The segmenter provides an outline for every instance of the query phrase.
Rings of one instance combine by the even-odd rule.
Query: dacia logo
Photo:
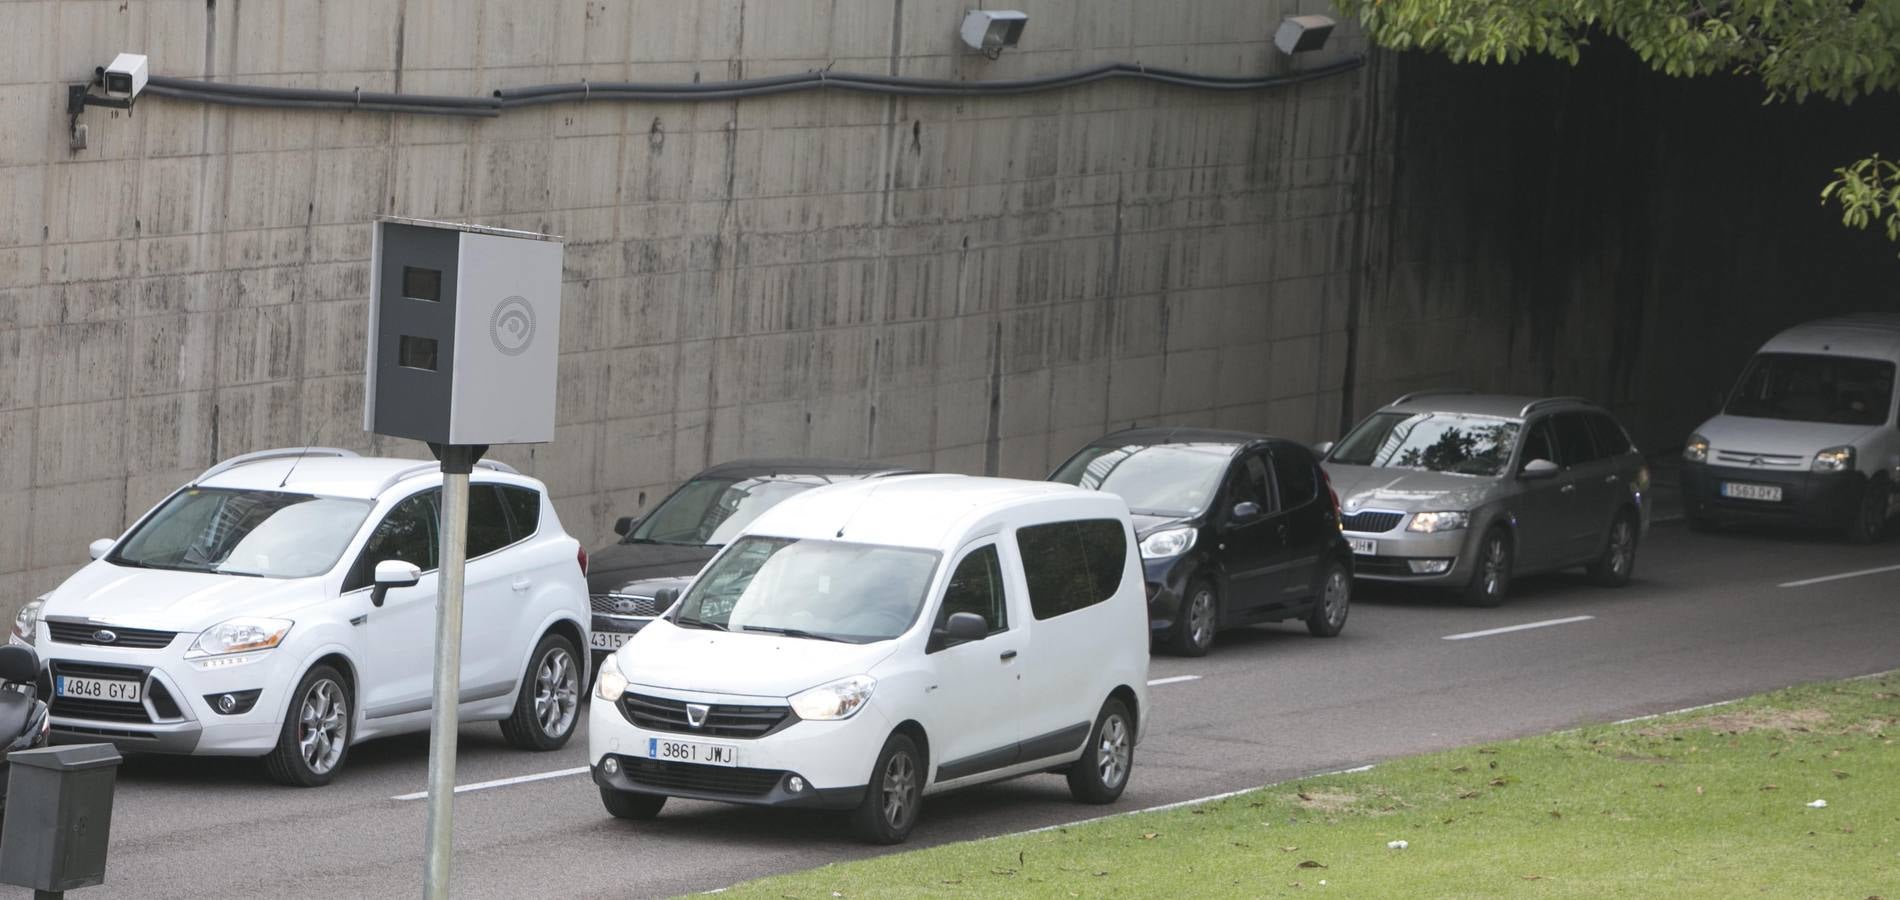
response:
[[[685,708],[689,726],[696,729],[703,727],[710,710],[709,705],[688,703]]]

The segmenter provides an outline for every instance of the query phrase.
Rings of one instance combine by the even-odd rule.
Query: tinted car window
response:
[[[490,553],[513,542],[507,516],[495,485],[473,484],[469,488],[469,509],[466,554],[471,558]]]
[[[1278,488],[1282,508],[1291,509],[1302,505],[1316,498],[1318,481],[1312,461],[1299,450],[1286,447],[1276,447],[1272,453],[1273,472]]]
[[[1504,468],[1520,427],[1518,422],[1495,417],[1448,412],[1381,412],[1367,418],[1343,439],[1329,457],[1332,462],[1345,465],[1420,469],[1480,476],[1495,476]]]
[[[497,486],[510,519],[510,533],[512,540],[518,541],[534,535],[538,530],[538,521],[540,510],[540,495],[534,490],[512,486]]]
[[[366,587],[373,583],[375,566],[380,562],[392,560],[410,563],[425,571],[437,569],[437,531],[438,515],[436,501],[439,491],[429,490],[412,496],[398,503],[379,524],[366,544],[343,589],[347,591]]]
[[[1245,456],[1232,470],[1228,481],[1226,502],[1229,515],[1234,507],[1244,502],[1255,503],[1262,512],[1272,511],[1271,493],[1266,466],[1259,453]]]
[[[1016,532],[1035,619],[1044,620],[1091,606],[1109,598],[1119,589],[1128,549],[1124,529],[1117,520],[1082,520],[1024,527]]]
[[[1565,466],[1582,465],[1599,458],[1591,435],[1589,426],[1583,415],[1576,413],[1564,413],[1554,416],[1556,437]]]
[[[1534,423],[1526,436],[1523,451],[1517,464],[1520,470],[1531,461],[1541,459],[1562,465],[1562,459],[1557,450],[1557,443],[1554,436],[1551,419],[1547,417]]]
[[[936,620],[936,627],[943,628],[952,614],[965,611],[982,616],[989,625],[991,634],[1008,629],[1007,614],[1001,567],[996,549],[992,544],[973,551],[960,562],[952,575]]]
[[[1632,442],[1617,422],[1607,415],[1599,413],[1590,413],[1585,416],[1595,444],[1600,454],[1604,456],[1615,456],[1630,452],[1633,448]]]
[[[1763,353],[1753,358],[1730,397],[1724,412],[1730,415],[1798,421],[1878,426],[1887,422],[1896,378],[1896,364],[1876,359],[1813,354]]]

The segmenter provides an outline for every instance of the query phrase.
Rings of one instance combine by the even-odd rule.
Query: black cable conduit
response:
[[[227,83],[153,75],[149,79],[145,93],[182,100],[245,107],[384,112],[494,118],[507,109],[544,104],[599,101],[694,102],[751,98],[818,90],[830,90],[912,97],[974,97],[1030,94],[1065,89],[1105,80],[1145,81],[1198,90],[1229,92],[1253,91],[1323,79],[1355,70],[1366,64],[1363,56],[1339,62],[1288,74],[1268,76],[1229,76],[1207,75],[1126,63],[1110,63],[1057,75],[998,81],[967,81],[889,76],[863,73],[818,71],[773,77],[704,83],[583,82],[498,89],[489,97],[464,97],[278,87]]]

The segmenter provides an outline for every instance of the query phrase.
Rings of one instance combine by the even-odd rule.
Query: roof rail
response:
[[[356,458],[360,454],[347,449],[331,447],[306,447],[302,448],[278,448],[242,454],[217,463],[199,475],[191,484],[197,484],[230,470],[243,466],[275,459],[306,457]]]
[[[1452,387],[1420,390],[1405,394],[1390,402],[1388,406],[1403,404],[1422,397],[1437,395],[1455,395],[1476,393],[1471,389]]]
[[[403,481],[433,471],[439,471],[439,464],[432,462],[420,462],[399,470],[384,479],[375,492],[379,495]],[[493,460],[486,459],[478,461],[473,465],[477,468],[509,474],[520,475],[519,471],[507,464]]]
[[[1590,402],[1587,398],[1576,396],[1556,396],[1534,400],[1526,404],[1520,411],[1519,417],[1527,416],[1532,412],[1545,406],[1572,403],[1589,404]]]

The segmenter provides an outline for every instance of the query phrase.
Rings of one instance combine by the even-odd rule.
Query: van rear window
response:
[[[1896,368],[1893,362],[1877,359],[1816,354],[1762,353],[1753,358],[1729,399],[1725,412],[1730,415],[1796,421],[1872,426],[1886,424],[1892,405]]]
[[[1122,523],[1112,518],[1051,523],[1020,528],[1016,535],[1034,616],[1039,621],[1073,612],[1107,600],[1120,588],[1128,552],[1126,533]]]

